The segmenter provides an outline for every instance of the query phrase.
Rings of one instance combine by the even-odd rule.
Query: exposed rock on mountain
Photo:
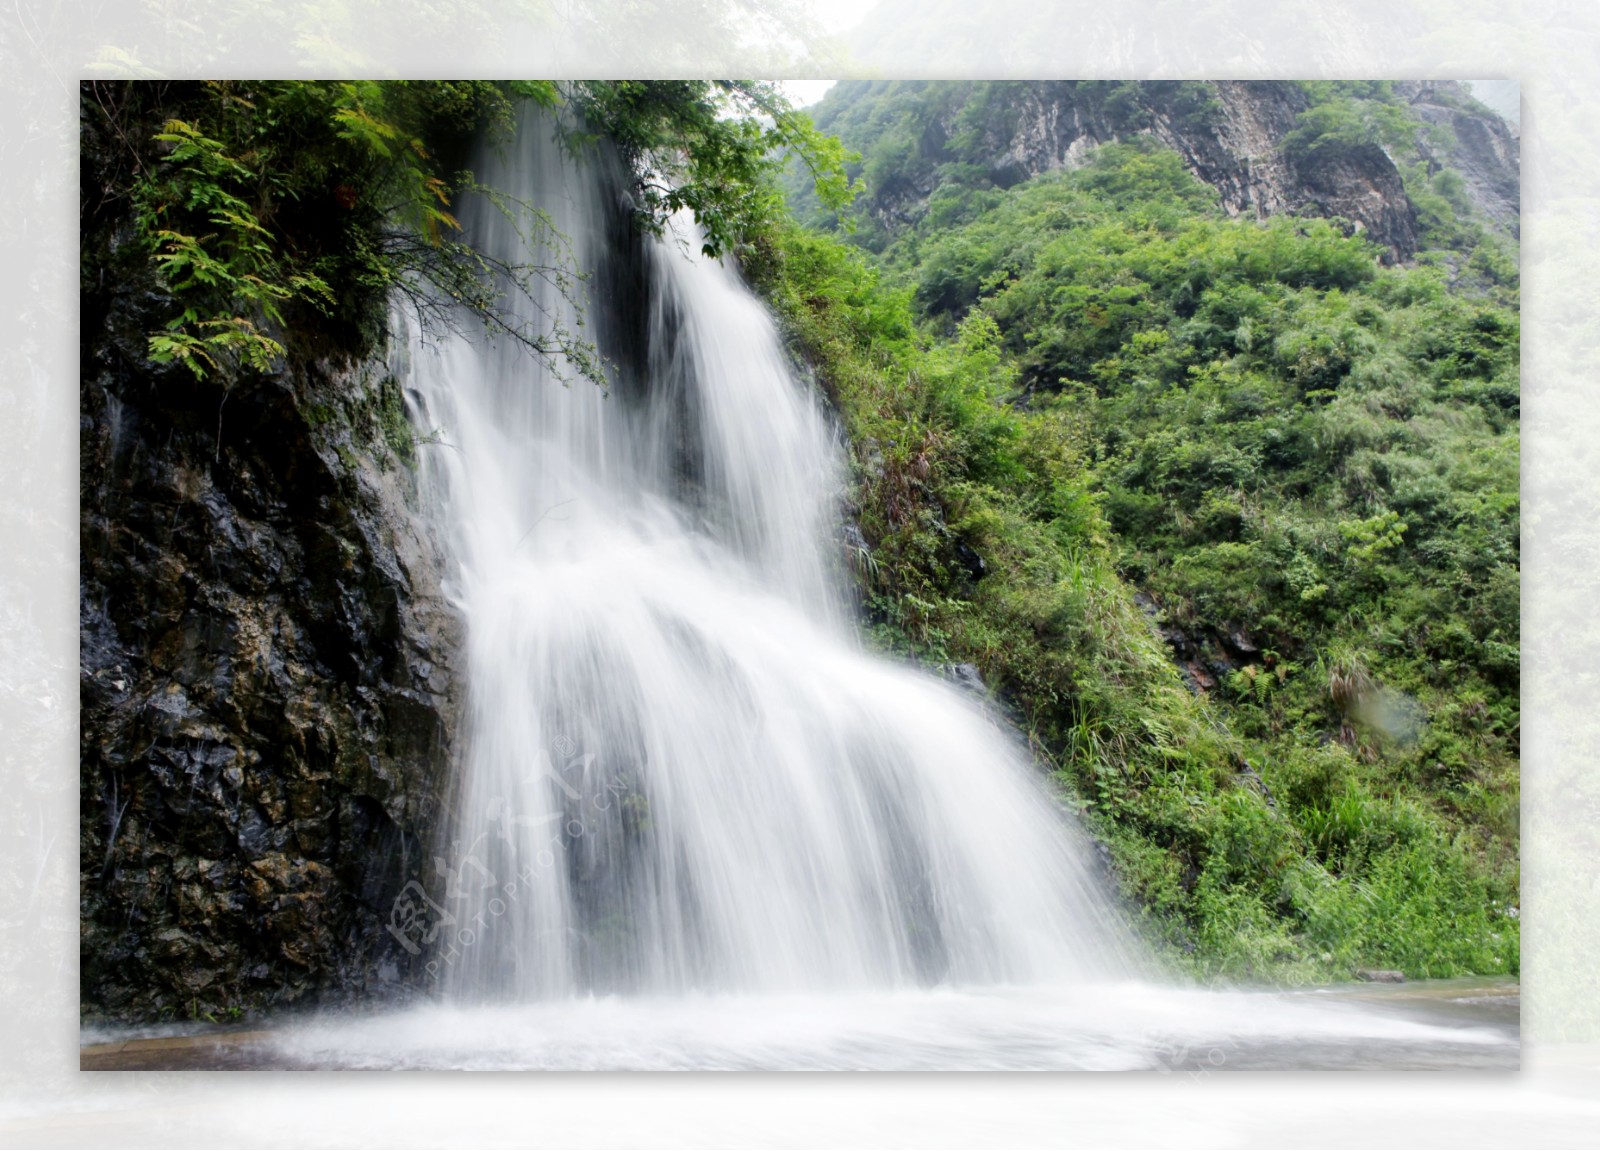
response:
[[[1004,188],[1049,170],[1078,167],[1094,146],[1145,135],[1178,152],[1195,175],[1217,190],[1223,208],[1232,215],[1264,216],[1284,213],[1339,218],[1386,249],[1389,262],[1407,260],[1419,247],[1421,226],[1394,158],[1377,140],[1350,142],[1336,148],[1293,148],[1288,140],[1312,102],[1301,84],[1279,81],[1157,81],[1121,84],[1101,81],[1049,81],[954,85],[854,82],[839,85],[817,110],[819,123],[868,153],[883,134],[883,119],[851,108],[903,95],[920,121],[915,155],[874,184],[868,212],[890,230],[921,217],[947,163],[983,169],[992,182]],[[1492,225],[1514,236],[1518,209],[1517,149],[1514,133],[1497,115],[1475,102],[1460,84],[1434,83],[1397,87],[1421,120],[1453,129],[1457,143],[1425,143],[1438,162],[1461,170],[1470,198]]]
[[[1520,235],[1520,138],[1516,128],[1499,115],[1474,102],[1466,86],[1456,81],[1397,81],[1394,90],[1408,101],[1412,114],[1428,123],[1449,128],[1455,143],[1439,149],[1434,162],[1447,164],[1464,178],[1467,195],[1474,208],[1503,233],[1515,237]]]
[[[1142,104],[1094,100],[1100,92],[1069,83],[1028,85],[1018,101],[1018,130],[1009,145],[999,150],[998,170],[1011,182],[1057,167],[1073,167],[1090,147],[1143,131],[1179,153],[1197,177],[1216,188],[1228,213],[1262,216],[1287,212],[1347,219],[1401,259],[1415,250],[1418,229],[1398,172],[1382,149],[1372,145],[1332,159],[1317,155],[1295,160],[1286,156],[1281,143],[1307,105],[1303,93],[1293,84],[1270,82],[1217,82],[1209,84],[1210,100],[1197,99],[1185,85],[1156,83],[1141,85]]]

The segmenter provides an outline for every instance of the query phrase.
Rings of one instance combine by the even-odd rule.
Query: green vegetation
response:
[[[130,182],[137,238],[174,301],[174,316],[148,341],[153,361],[181,363],[200,379],[267,371],[284,356],[288,333],[310,355],[336,348],[359,355],[378,339],[391,291],[402,291],[430,315],[444,317],[441,299],[458,301],[544,353],[564,352],[582,361],[586,349],[567,333],[517,331],[500,303],[507,282],[525,288],[531,276],[553,277],[569,289],[565,268],[498,268],[459,239],[451,198],[479,190],[468,173],[440,157],[458,156],[475,133],[509,128],[513,96],[554,102],[554,85],[396,82],[212,82],[157,89],[153,85],[91,86],[96,101],[127,143],[136,169]],[[548,223],[532,206],[518,206],[529,230],[548,232]],[[150,120],[159,125],[147,146],[138,138]]]
[[[1287,154],[1300,158],[1345,154],[1365,148],[1403,149],[1411,147],[1417,132],[1417,125],[1393,99],[1392,86],[1381,82],[1312,82],[1302,85],[1312,103],[1299,117],[1296,128],[1285,137],[1282,147]]]
[[[911,223],[882,224],[882,185],[872,185],[855,244],[794,223],[777,229],[745,261],[832,396],[850,435],[865,553],[856,558],[876,641],[930,662],[972,661],[1024,717],[1032,745],[1105,844],[1152,937],[1196,972],[1254,978],[1343,978],[1359,967],[1396,967],[1415,977],[1518,971],[1518,332],[1515,277],[1481,260],[1471,284],[1437,266],[1380,267],[1377,249],[1327,221],[1281,217],[1258,223],[1228,219],[1175,155],[1141,139],[1101,147],[1084,167],[1001,188],[954,163],[922,173],[928,208]],[[897,85],[838,114],[879,119],[883,144],[856,137],[868,180],[894,170],[910,103],[950,98],[946,85]],[[1302,120],[1302,149],[1399,131],[1389,113],[1345,123],[1343,106]],[[1458,236],[1495,244],[1479,224],[1458,221]]]
[[[546,212],[480,183],[467,167],[469,145],[481,136],[504,144],[514,127],[516,101],[573,105],[567,144],[575,149],[610,140],[634,168],[642,223],[658,230],[680,208],[693,211],[713,253],[742,241],[782,209],[772,177],[783,153],[802,159],[824,202],[842,208],[848,198],[839,143],[820,134],[769,85],[751,82],[663,81],[624,82],[229,81],[185,84],[85,83],[84,115],[102,116],[125,147],[97,195],[101,204],[132,198],[136,255],[172,299],[171,317],[148,337],[149,358],[234,387],[240,379],[268,371],[289,353],[359,359],[377,345],[391,297],[399,293],[428,323],[450,324],[464,311],[497,332],[598,381],[604,370],[591,344],[546,316],[530,326],[507,302],[545,282],[573,300],[579,275]],[[523,232],[545,263],[504,264],[474,249],[462,236],[454,205],[469,195],[487,199]]]

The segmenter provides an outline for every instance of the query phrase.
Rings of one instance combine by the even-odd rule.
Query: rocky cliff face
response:
[[[1307,105],[1302,91],[1293,84],[1273,82],[1215,82],[1208,84],[1213,102],[1199,106],[1178,84],[1144,84],[1141,105],[1121,108],[1076,85],[1064,82],[1028,85],[1019,92],[1015,133],[1007,140],[991,140],[1002,182],[1013,182],[1059,167],[1075,167],[1093,146],[1145,132],[1182,155],[1193,174],[1216,189],[1226,212],[1262,217],[1280,212],[1342,218],[1402,260],[1416,249],[1417,223],[1396,168],[1380,147],[1364,148],[1332,160],[1313,157],[1293,161],[1280,146]]]
[[[1476,211],[1502,233],[1514,237],[1520,236],[1520,139],[1517,130],[1499,115],[1474,103],[1469,90],[1457,81],[1409,81],[1396,83],[1395,90],[1407,100],[1413,114],[1428,123],[1448,128],[1455,142],[1437,149],[1437,156],[1430,156],[1431,162],[1447,164],[1465,180],[1467,197]]]
[[[427,857],[443,808],[458,692],[448,664],[460,626],[439,591],[440,553],[413,515],[415,451],[397,384],[380,363],[340,368],[308,361],[268,377],[201,382],[145,359],[145,335],[166,316],[167,301],[118,254],[128,239],[113,207],[85,213],[81,405],[81,1007],[86,1020],[226,1019],[260,1007],[320,1003],[406,988],[421,962],[385,930],[394,898]],[[106,142],[86,138],[85,169]]]
[[[1078,167],[1095,146],[1144,134],[1179,153],[1195,176],[1215,188],[1227,213],[1260,217],[1283,213],[1339,218],[1385,248],[1389,262],[1408,260],[1418,249],[1422,229],[1394,159],[1378,144],[1296,151],[1283,146],[1310,102],[1300,84],[1277,81],[1146,82],[1138,84],[1058,81],[959,86],[966,91],[923,104],[928,118],[917,141],[921,162],[904,166],[893,181],[875,189],[868,210],[890,230],[920,217],[936,184],[939,165],[956,160],[981,166],[996,185],[1008,186],[1049,170]],[[1465,87],[1450,81],[1396,85],[1419,119],[1452,128],[1455,144],[1420,142],[1432,162],[1456,168],[1466,181],[1468,197],[1489,224],[1514,237],[1519,206],[1517,144],[1514,132],[1497,115],[1474,103]],[[848,102],[877,95],[844,86],[821,107],[819,123],[831,128]],[[870,139],[853,140],[846,129],[846,143],[870,149]]]

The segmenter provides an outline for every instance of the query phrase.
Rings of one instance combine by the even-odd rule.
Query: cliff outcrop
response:
[[[81,1009],[86,1020],[230,1019],[255,1009],[402,992],[419,961],[385,930],[395,897],[426,856],[442,809],[458,688],[448,665],[460,624],[439,590],[440,553],[415,514],[415,452],[398,386],[382,363],[293,362],[268,375],[234,372],[206,382],[147,358],[147,336],[171,310],[143,259],[130,258],[127,214],[105,201],[91,174],[115,163],[116,142],[86,120],[80,408]]]
[[[1384,248],[1387,262],[1404,262],[1418,251],[1424,229],[1394,155],[1376,138],[1343,142],[1337,147],[1296,147],[1294,135],[1313,101],[1303,85],[1284,81],[1154,81],[1122,84],[1103,81],[1042,81],[953,84],[847,82],[818,108],[818,123],[866,153],[870,188],[867,213],[889,232],[919,219],[952,164],[1004,188],[1051,170],[1078,167],[1096,145],[1144,136],[1177,152],[1195,176],[1215,189],[1224,210],[1235,216],[1303,215],[1338,219]],[[1393,86],[1418,123],[1418,146],[1431,170],[1448,167],[1460,173],[1473,208],[1494,229],[1515,237],[1519,210],[1517,135],[1498,115],[1473,101],[1465,86],[1452,82],[1411,82]],[[885,130],[897,115],[912,117],[913,153],[874,167],[874,149],[897,129]],[[1449,130],[1429,137],[1429,125]]]

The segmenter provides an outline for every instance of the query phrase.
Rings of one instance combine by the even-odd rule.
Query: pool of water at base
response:
[[[332,1013],[265,1026],[83,1031],[83,1069],[642,1070],[1121,1070],[1202,1077],[1251,1070],[1516,1070],[1520,1062],[1520,988],[1513,980],[1461,979],[1384,985],[1350,984],[1293,990],[1197,989],[1128,982],[1063,986],[942,987],[854,993],[573,998],[532,1004],[465,1007],[432,1005],[385,1013]]]

